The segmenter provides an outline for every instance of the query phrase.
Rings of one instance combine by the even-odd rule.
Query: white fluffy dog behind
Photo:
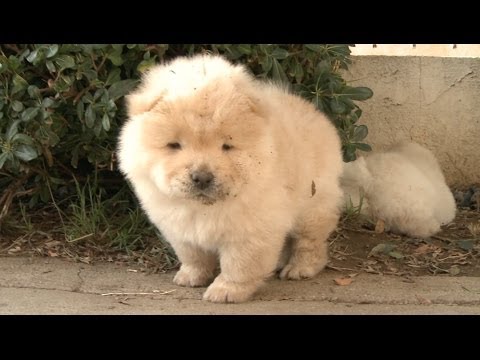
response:
[[[425,238],[431,236],[440,231],[440,226],[449,223],[454,219],[456,210],[454,198],[450,190],[446,184],[445,179],[438,162],[431,151],[415,143],[402,143],[395,145],[385,152],[374,153],[366,158],[360,158],[356,161],[344,164],[344,170],[342,181],[346,204],[358,206],[362,200],[361,213],[369,216],[376,220],[383,220],[387,230],[415,237]]]

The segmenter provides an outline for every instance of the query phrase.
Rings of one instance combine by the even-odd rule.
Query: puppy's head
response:
[[[269,151],[267,122],[256,95],[254,83],[242,68],[235,67],[222,59],[206,56],[183,60],[187,63],[160,67],[161,73],[157,70],[156,79],[165,81],[163,85],[155,83],[151,77],[147,79],[143,87],[128,98],[128,106],[130,117],[142,123],[139,139],[148,159],[149,175],[159,190],[170,197],[196,200],[204,204],[211,204],[237,196],[245,184],[249,183],[256,174],[255,169]]]

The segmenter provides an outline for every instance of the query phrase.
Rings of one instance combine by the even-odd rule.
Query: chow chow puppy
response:
[[[178,58],[169,63],[156,66],[145,75],[139,88],[127,97],[128,119],[121,132],[118,151],[120,169],[131,182],[145,212],[171,244],[182,265],[173,280],[179,286],[209,286],[202,298],[214,302],[240,302],[248,300],[265,280],[281,266],[280,277],[284,279],[311,278],[327,264],[327,237],[335,229],[341,209],[342,194],[339,183],[342,167],[341,144],[335,128],[313,105],[279,86],[254,79],[243,66],[232,64],[219,56],[201,55],[187,58]],[[280,265],[282,250],[286,261]],[[219,264],[221,273],[215,275]],[[287,235],[291,242],[287,245]]]
[[[431,236],[440,231],[440,226],[449,223],[454,219],[456,210],[455,202],[452,192],[446,184],[445,179],[437,160],[431,151],[415,143],[404,142],[395,145],[385,152],[374,153],[366,158],[360,158],[356,161],[345,164],[341,182],[347,204],[358,206],[362,202],[360,212],[376,220],[384,220],[386,230],[414,237],[425,238]]]

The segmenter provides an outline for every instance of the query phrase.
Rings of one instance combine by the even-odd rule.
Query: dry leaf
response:
[[[51,248],[62,244],[62,242],[61,241],[57,241],[53,240],[55,241],[49,241],[44,244],[45,247],[47,248]]]
[[[454,265],[450,267],[449,272],[452,275],[456,275],[460,274],[461,270],[460,269],[457,265]]]
[[[431,300],[427,299],[417,295],[415,295],[420,303],[423,304],[428,305],[432,303]]]
[[[48,250],[48,255],[51,257],[58,257],[59,255],[59,254],[50,250]]]
[[[354,279],[349,277],[347,278],[338,278],[334,279],[334,282],[338,285],[342,286],[346,286],[351,284],[353,280]]]
[[[414,250],[414,254],[415,254],[419,255],[424,254],[430,251],[431,251],[431,245],[427,244],[423,244]]]
[[[379,233],[383,233],[385,230],[385,222],[383,220],[379,219],[376,224],[375,228],[375,232],[381,234]]]
[[[18,252],[22,250],[20,246],[16,246],[13,248],[8,250],[8,253],[11,254]]]

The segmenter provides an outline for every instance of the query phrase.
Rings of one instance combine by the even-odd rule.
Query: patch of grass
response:
[[[76,188],[77,192],[76,197],[76,201],[71,203],[67,213],[60,214],[64,219],[64,227],[65,237],[68,242],[73,242],[86,239],[92,237],[100,241],[104,239],[110,227],[109,218],[107,214],[107,209],[102,198],[101,191],[98,191],[95,179],[92,185],[90,180],[81,188],[79,184],[75,179]]]
[[[20,233],[25,234],[29,234],[35,230],[32,224],[31,220],[31,216],[27,212],[26,206],[20,202],[18,204],[18,208],[8,214],[3,220],[0,224],[0,234],[16,234]]]
[[[76,194],[68,199],[69,203],[65,205],[65,201],[60,204],[55,202],[52,195],[52,200],[62,223],[60,230],[68,243],[90,243],[95,245],[131,253],[131,251],[145,249],[150,241],[162,243],[163,239],[160,234],[156,234],[156,229],[149,221],[139,205],[134,203],[128,185],[112,196],[105,193],[105,189],[99,186],[97,176],[90,178],[82,185],[75,179]],[[169,252],[167,257],[171,257]]]
[[[350,196],[346,202],[344,210],[344,220],[347,221],[356,218],[360,216],[363,205],[365,195],[363,189],[359,188],[359,193],[360,197],[358,205],[354,205]]]
[[[137,263],[158,272],[174,268],[178,265],[178,260],[173,250],[153,224],[149,220],[133,196],[127,184],[118,191],[108,194],[106,189],[98,186],[96,175],[81,183],[74,179],[76,192],[59,200],[55,198],[51,187],[49,187],[51,202],[48,206],[30,208],[20,202],[16,203],[0,225],[0,252],[17,255],[24,254],[39,254],[44,256],[67,257],[89,263],[95,259],[111,261],[125,261]]]

